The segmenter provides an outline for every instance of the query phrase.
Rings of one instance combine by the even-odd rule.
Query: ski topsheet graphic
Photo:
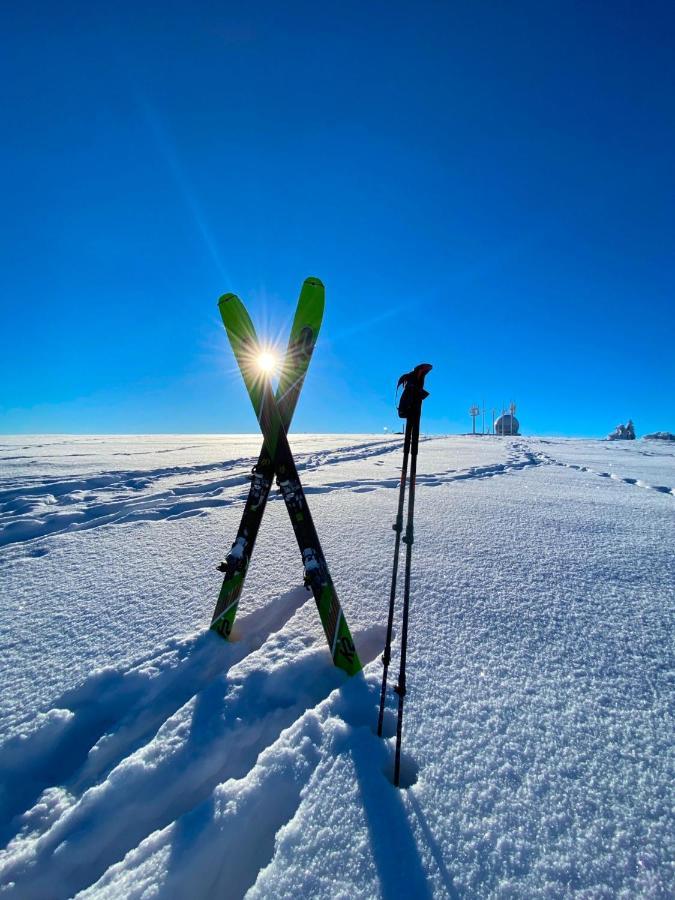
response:
[[[211,627],[225,637],[229,636],[234,622],[240,596],[275,472],[273,461],[264,444],[253,470],[251,485],[236,538],[225,560],[218,568],[225,573],[213,616]],[[321,325],[325,302],[323,285],[319,279],[309,278],[303,283],[289,339],[288,348],[282,365],[276,397],[280,417],[285,430],[289,428]]]
[[[263,433],[264,442],[261,470],[256,465],[249,497],[259,524],[274,472],[286,505],[303,561],[306,585],[312,590],[334,663],[352,675],[362,668],[332,581],[286,436],[286,425],[290,420],[315,341],[323,310],[323,289],[320,282],[311,278],[303,288],[320,297],[320,302],[308,302],[308,314],[301,314],[302,294],[291,337],[285,370],[275,399],[268,377],[262,374],[257,364],[260,349],[254,327],[242,302],[234,294],[226,294],[219,300],[219,309],[234,353]],[[239,534],[224,564],[226,573],[224,591],[231,570],[235,572],[234,583],[229,587],[238,599],[252,547],[249,534]],[[228,626],[218,627],[218,622],[228,622],[228,601],[226,596],[211,626],[227,636]],[[235,569],[241,560],[241,567],[237,574]]]

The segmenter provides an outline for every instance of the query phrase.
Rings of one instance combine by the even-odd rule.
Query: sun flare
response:
[[[277,355],[270,351],[264,350],[259,353],[256,359],[257,366],[262,373],[267,374],[273,374],[277,369],[279,362]]]

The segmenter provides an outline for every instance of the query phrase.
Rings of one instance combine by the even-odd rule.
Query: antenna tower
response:
[[[475,435],[476,433],[476,419],[480,412],[480,408],[476,405],[472,405],[469,410],[469,414],[472,418],[472,434]]]

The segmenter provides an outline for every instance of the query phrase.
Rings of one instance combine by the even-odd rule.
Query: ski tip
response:
[[[234,300],[238,300],[236,295],[232,293],[226,293],[219,298],[218,302],[218,306],[221,307],[230,301]]]
[[[322,288],[324,287],[323,283],[319,278],[313,277],[309,277],[304,280],[304,285],[313,286]]]

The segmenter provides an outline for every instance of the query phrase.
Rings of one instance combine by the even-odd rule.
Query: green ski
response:
[[[281,409],[274,397],[268,376],[261,375],[255,363],[260,351],[254,327],[241,300],[232,294],[225,294],[219,301],[219,309],[234,353],[263,433],[265,450],[273,465],[303,559],[306,585],[312,590],[334,663],[351,675],[361,670],[361,665],[343,612],[328,569],[288,442]]]
[[[236,538],[225,560],[218,568],[225,574],[213,615],[211,628],[227,638],[231,632],[244,582],[274,475],[274,463],[263,444],[257,463],[253,469],[251,485]],[[324,286],[318,278],[307,278],[303,283],[289,339],[288,348],[282,365],[276,397],[280,415],[285,431],[289,428],[320,328],[324,309]]]

